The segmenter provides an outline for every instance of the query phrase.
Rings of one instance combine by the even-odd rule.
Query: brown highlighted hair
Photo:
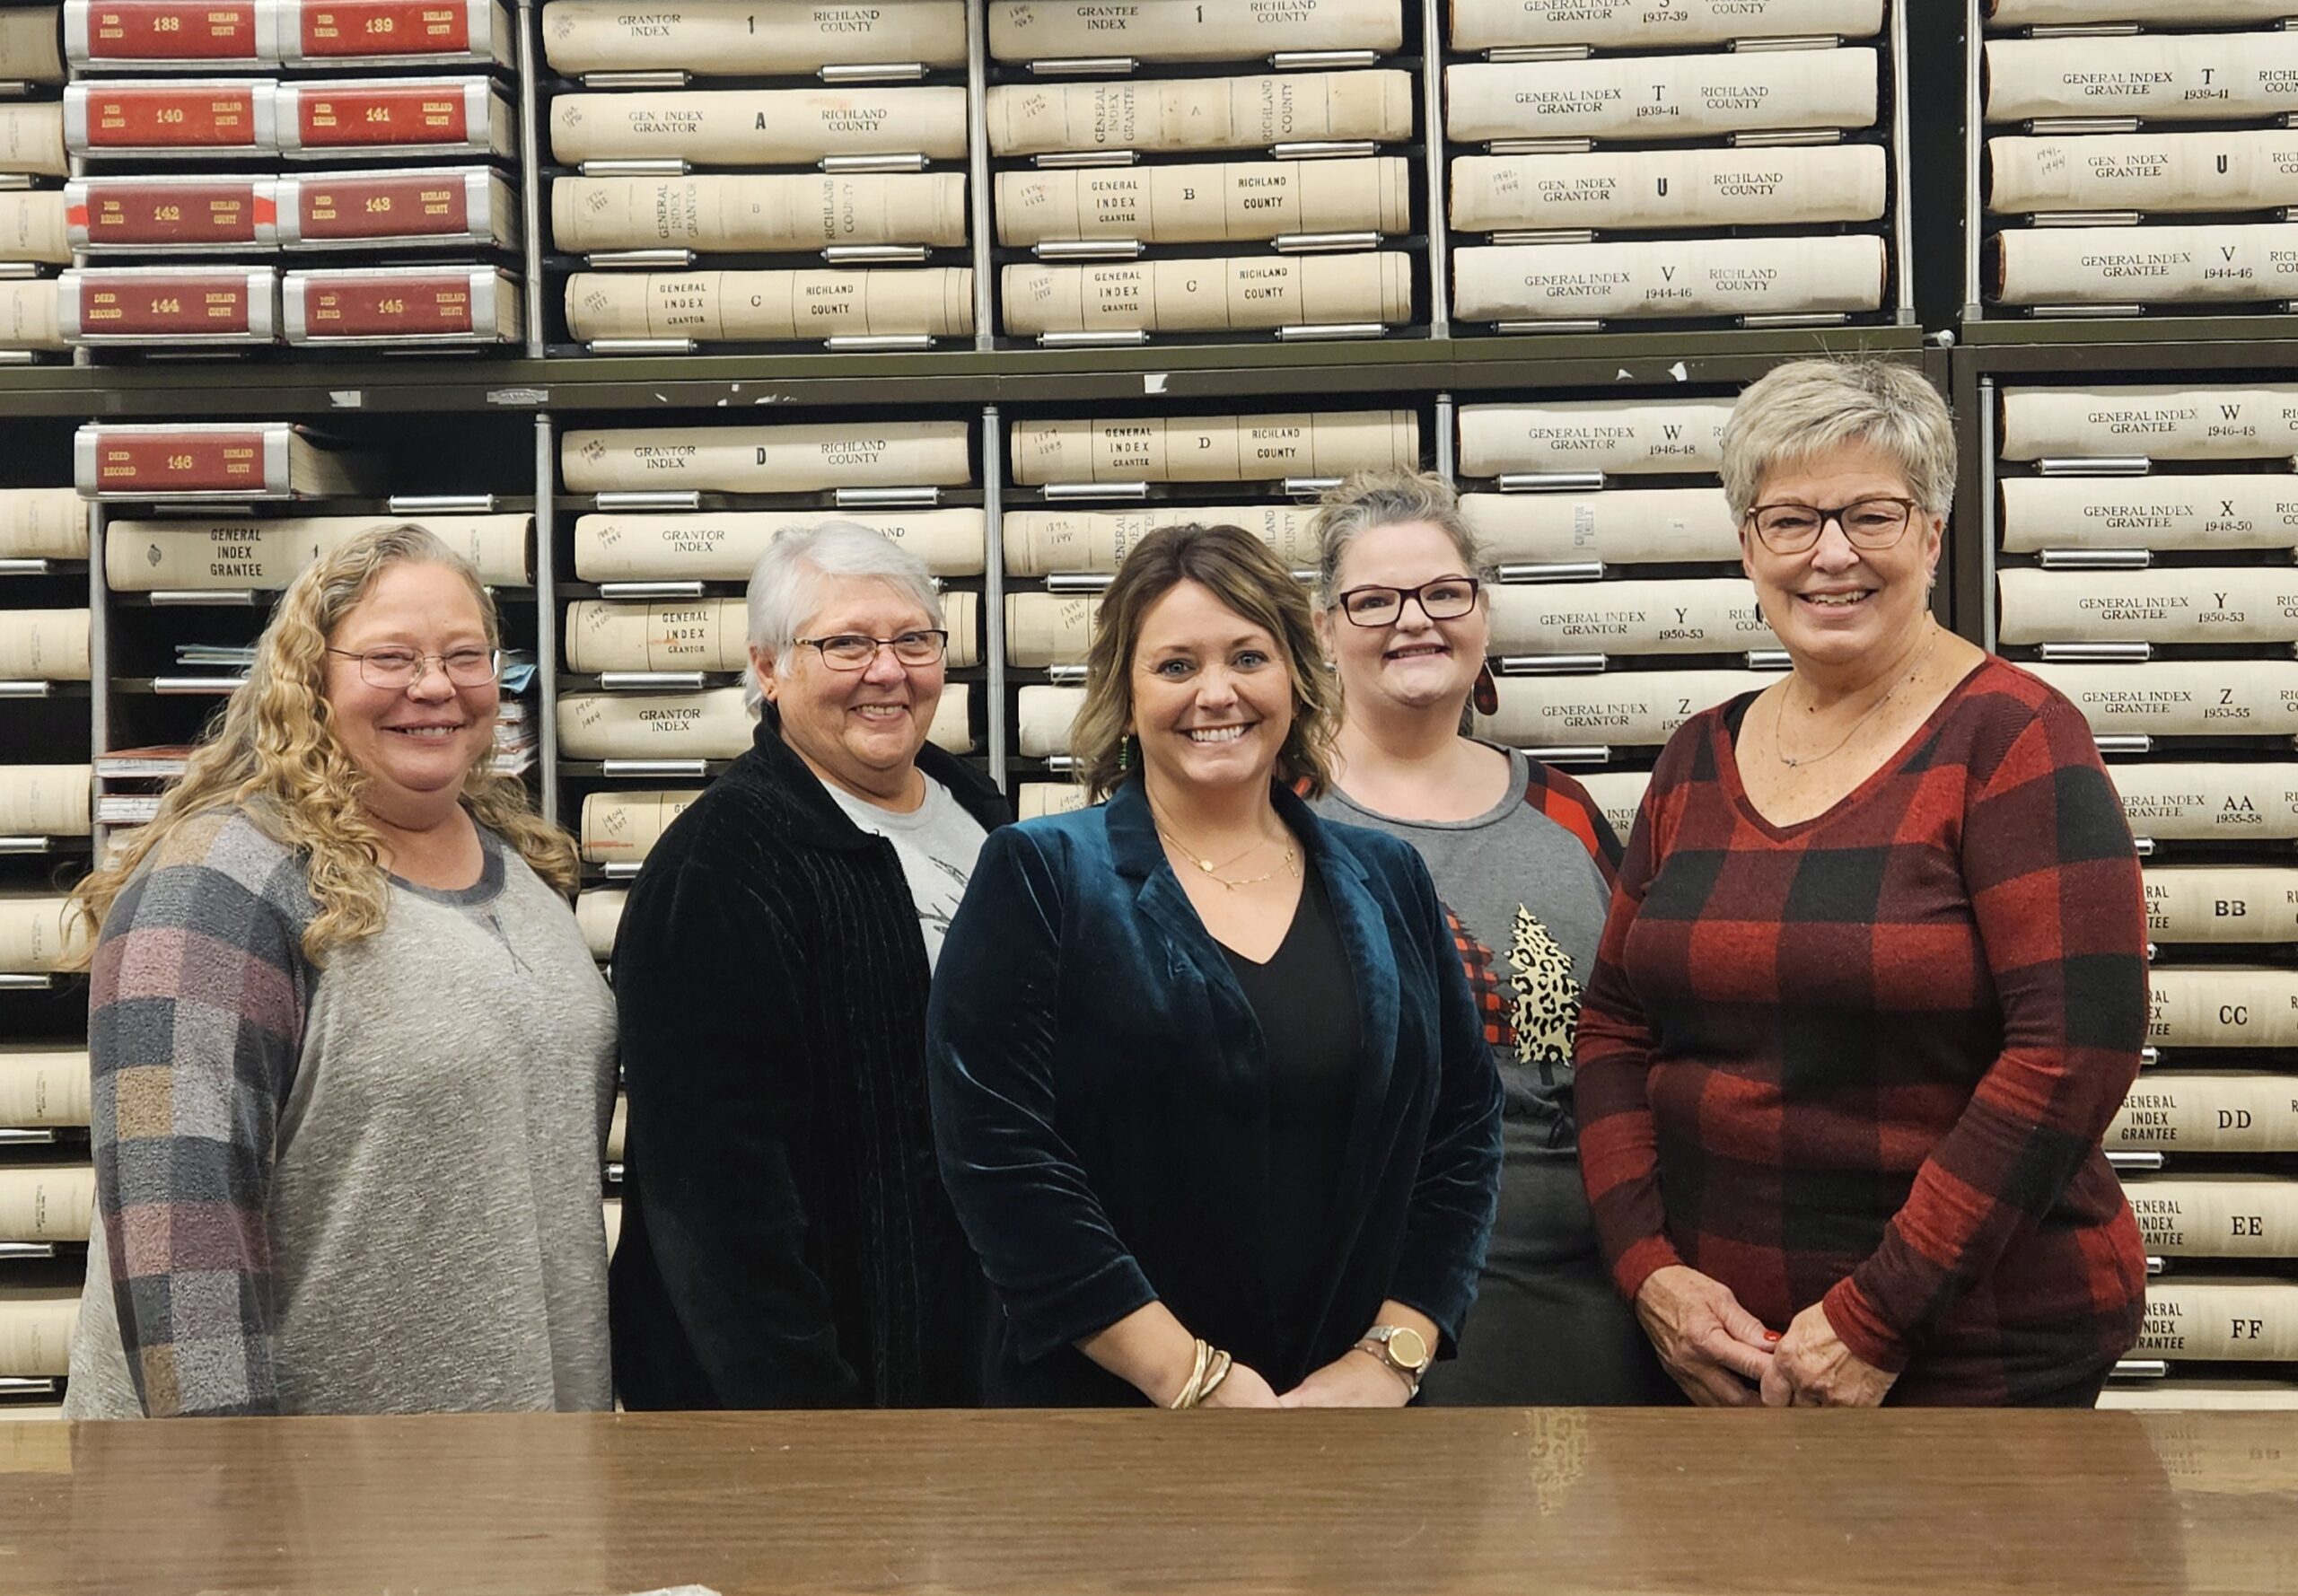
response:
[[[1338,688],[1324,665],[1308,593],[1267,543],[1235,525],[1185,524],[1157,528],[1127,553],[1101,606],[1087,658],[1085,698],[1070,734],[1076,778],[1097,802],[1113,791],[1126,774],[1121,759],[1134,706],[1131,668],[1145,615],[1168,592],[1185,581],[1203,585],[1238,616],[1268,632],[1276,641],[1293,688],[1294,722],[1277,761],[1276,779],[1317,796],[1329,785],[1338,706]]]

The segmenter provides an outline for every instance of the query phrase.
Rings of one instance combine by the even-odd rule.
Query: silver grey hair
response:
[[[1381,527],[1425,522],[1437,527],[1452,541],[1462,563],[1462,574],[1489,580],[1491,574],[1482,548],[1461,512],[1455,489],[1440,477],[1419,471],[1389,470],[1356,473],[1324,495],[1312,526],[1319,548],[1317,601],[1320,608],[1329,608],[1338,601],[1338,572],[1350,545],[1361,535]]]
[[[1722,438],[1722,476],[1734,524],[1742,522],[1767,478],[1774,472],[1846,446],[1870,445],[1895,461],[1923,512],[1944,516],[1952,506],[1957,474],[1957,450],[1952,418],[1938,391],[1910,366],[1878,359],[1802,359],[1777,366],[1744,390],[1725,424]]]
[[[922,560],[875,530],[855,521],[832,518],[811,525],[788,527],[777,534],[752,569],[747,593],[748,644],[773,654],[776,674],[788,675],[792,646],[807,619],[820,608],[821,578],[874,578],[885,581],[916,599],[937,628],[944,624],[938,586]],[[763,693],[754,667],[744,675],[746,703],[754,713],[763,702]]]

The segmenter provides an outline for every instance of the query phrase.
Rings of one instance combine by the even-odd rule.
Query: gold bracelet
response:
[[[1203,1397],[1202,1384],[1206,1374],[1212,1353],[1209,1344],[1200,1337],[1195,1340],[1192,1371],[1188,1380],[1170,1405],[1171,1410],[1179,1411],[1194,1407]]]
[[[1212,1354],[1207,1371],[1198,1392],[1197,1401],[1200,1405],[1213,1396],[1232,1372],[1233,1361],[1230,1354],[1216,1348]]]

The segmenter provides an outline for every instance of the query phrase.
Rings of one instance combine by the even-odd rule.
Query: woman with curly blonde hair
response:
[[[577,874],[568,840],[531,809],[522,785],[489,768],[498,704],[499,618],[475,571],[424,528],[390,524],[326,553],[288,588],[259,639],[250,673],[150,826],[78,890],[77,908],[94,929],[89,1024],[98,1214],[67,1391],[73,1417],[606,1407],[610,1397],[600,1167],[615,1080],[613,1005],[564,899]]]
[[[1476,1289],[1498,1176],[1500,1086],[1429,873],[1406,842],[1319,819],[1307,802],[1327,779],[1335,702],[1305,592],[1268,547],[1233,525],[1153,531],[1127,557],[1101,608],[1072,747],[1101,807],[1029,821],[989,837],[945,943],[928,1007],[928,1077],[943,1180],[1004,1308],[991,1399],[1025,1405],[1404,1406],[1434,1357],[1449,1353]]]

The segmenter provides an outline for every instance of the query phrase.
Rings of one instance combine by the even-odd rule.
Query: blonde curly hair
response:
[[[259,639],[247,680],[232,694],[216,724],[189,758],[186,775],[163,795],[156,818],[132,836],[115,862],[83,879],[70,900],[93,938],[118,897],[145,859],[184,821],[224,807],[248,807],[268,833],[303,855],[315,915],[302,936],[303,951],[317,964],[330,949],[370,937],[382,927],[390,898],[381,838],[362,805],[367,776],[346,753],[332,727],[323,671],[329,638],[389,567],[408,563],[443,566],[465,580],[480,611],[489,646],[500,646],[500,615],[474,567],[427,529],[411,522],[371,528],[323,555],[287,587]],[[505,838],[543,879],[570,896],[580,881],[576,851],[567,834],[535,811],[522,779],[492,770],[490,748],[468,773],[460,801],[477,822]]]

